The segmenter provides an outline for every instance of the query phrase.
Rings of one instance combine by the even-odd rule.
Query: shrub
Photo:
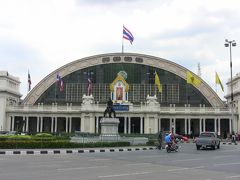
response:
[[[38,133],[34,136],[41,137],[52,137],[54,135],[47,133]]]
[[[88,143],[75,143],[67,141],[41,141],[43,142],[39,141],[27,140],[29,141],[4,141],[6,142],[0,141],[0,148],[3,149],[17,149],[15,148],[24,149],[29,149],[48,148],[81,148],[86,147],[84,148],[101,147],[113,147],[128,146],[131,144],[128,142],[106,142]]]
[[[31,136],[27,135],[3,135],[5,136],[0,136],[0,141],[15,140],[30,140],[31,138]]]
[[[149,140],[147,143],[148,146],[154,146],[155,145],[155,141],[153,140]]]

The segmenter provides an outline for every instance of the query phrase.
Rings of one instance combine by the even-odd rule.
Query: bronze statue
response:
[[[112,98],[110,98],[107,103],[107,107],[105,111],[104,112],[104,117],[106,117],[107,112],[110,118],[111,116],[112,118],[112,114],[113,112],[114,116],[115,119],[116,115],[114,108],[113,110],[113,103],[111,99]]]

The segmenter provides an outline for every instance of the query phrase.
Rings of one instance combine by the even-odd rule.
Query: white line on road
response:
[[[198,159],[194,158],[196,159],[184,159],[174,160],[170,162],[177,162],[190,161],[195,161],[200,160],[202,159]]]
[[[149,174],[153,172],[138,172],[140,173],[135,172],[137,173],[132,173],[120,174],[110,175],[102,176],[98,176],[98,178],[110,178],[114,177],[129,176],[140,175]]]
[[[172,169],[168,170],[168,172],[179,171],[186,170],[199,169],[206,167],[204,166],[198,166],[198,167],[184,168]]]
[[[226,163],[218,164],[214,164],[214,166],[222,166],[235,165],[240,165],[240,162],[235,162],[237,163]]]
[[[55,170],[62,171],[75,170],[80,170],[89,169],[100,168],[104,168],[109,166],[92,166],[90,167],[81,167],[67,168],[57,169]]]
[[[163,157],[168,157],[165,155],[151,155],[147,156],[140,156],[137,158],[144,158],[142,159],[146,158],[150,158]]]
[[[91,159],[88,161],[107,161],[112,159]]]
[[[151,165],[153,163],[136,163],[134,164],[126,164],[126,166],[132,166],[145,165]]]
[[[231,157],[235,157],[232,155],[224,155],[220,156],[214,156],[211,158],[215,159],[222,158]]]
[[[235,175],[237,176],[229,176],[225,177],[226,179],[239,178],[240,176],[240,175]]]
[[[219,152],[231,152],[240,151],[240,148],[235,148],[237,149],[225,150]]]

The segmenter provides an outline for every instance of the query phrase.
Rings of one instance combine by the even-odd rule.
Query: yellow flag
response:
[[[194,75],[189,71],[188,70],[186,75],[187,77],[187,82],[188,84],[192,84],[192,85],[197,87],[201,85],[201,81],[198,77]]]
[[[217,71],[216,74],[216,84],[219,84],[220,85],[223,92],[224,92],[224,88],[219,77]]]
[[[158,91],[162,93],[162,86],[160,82],[159,76],[158,75],[156,71],[155,74],[155,85],[157,85],[158,89]]]

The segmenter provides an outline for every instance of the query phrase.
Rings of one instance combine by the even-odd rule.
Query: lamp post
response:
[[[232,51],[231,49],[237,45],[235,41],[235,40],[228,41],[230,40],[226,39],[225,42],[225,47],[229,47],[230,51],[230,73],[231,77],[230,81],[231,95],[231,103],[230,101],[231,105],[231,119],[233,123],[233,89],[232,74]],[[231,128],[230,126],[229,128]]]

